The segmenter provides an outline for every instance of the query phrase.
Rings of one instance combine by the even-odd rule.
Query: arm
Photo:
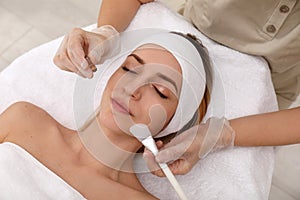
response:
[[[213,151],[223,149],[228,147],[237,146],[274,146],[300,143],[300,107],[297,108],[269,113],[255,115],[238,118],[228,121],[224,118],[223,121],[216,120],[216,122],[222,125],[222,128],[217,131],[209,132],[207,131],[210,126],[215,127],[210,121],[193,127],[176,137],[168,143],[164,145],[160,144],[162,148],[156,157],[156,161],[166,163],[175,160],[172,164],[168,164],[174,174],[184,174],[190,171],[195,164],[209,153]],[[157,170],[152,172],[158,176],[164,176],[163,172],[158,168],[153,156],[147,150],[144,155],[150,169]]]
[[[6,137],[12,132],[14,132],[14,128],[17,127],[21,126],[21,124],[19,122],[19,118],[22,118],[27,119],[24,117],[29,117],[27,116],[21,116],[21,114],[23,115],[24,113],[19,111],[20,106],[26,104],[25,102],[18,102],[9,106],[4,112],[0,114],[0,143],[2,143],[4,142]],[[15,125],[18,124],[18,126]]]
[[[10,129],[10,125],[12,120],[12,116],[11,116],[9,111],[7,110],[9,109],[6,110],[2,113],[0,115],[0,143],[3,143],[8,134]]]
[[[14,125],[18,124],[19,127],[20,125],[17,121],[19,116],[17,106],[21,103],[15,103],[11,105],[0,114],[0,143],[2,143],[6,140],[5,139],[9,134],[9,133],[13,132],[14,127],[17,127]]]
[[[291,144],[300,143],[300,107],[291,109],[269,113],[243,117],[231,120],[230,121],[231,126],[236,133],[235,142],[235,146],[269,146],[286,145]]]
[[[138,10],[141,4],[142,3],[146,3],[154,1],[155,0],[103,0],[100,10],[98,18],[98,27],[102,26],[103,25],[112,25],[116,30],[120,32],[126,29]]]
[[[45,128],[56,127],[58,123],[43,109],[32,104],[28,102],[16,102],[8,107],[0,116],[0,143],[3,143],[6,139],[12,140],[21,139],[23,140],[32,137],[32,133],[37,132],[44,132]]]

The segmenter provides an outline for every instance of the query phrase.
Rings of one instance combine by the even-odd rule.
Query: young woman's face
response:
[[[140,123],[147,124],[153,133],[158,133],[170,120],[175,112],[178,102],[178,98],[182,82],[181,71],[180,65],[172,54],[166,50],[161,48],[156,48],[152,45],[145,45],[131,53],[122,65],[112,76],[108,82],[101,101],[101,111],[99,116],[100,124],[104,127],[114,132],[128,132],[130,126],[136,123]]]

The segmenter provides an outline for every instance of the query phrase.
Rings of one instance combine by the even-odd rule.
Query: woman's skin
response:
[[[116,30],[120,32],[124,31],[131,21],[140,7],[141,3],[146,3],[153,2],[153,0],[103,0],[101,5],[100,10],[98,17],[98,27],[102,26],[103,25],[112,25]]]
[[[0,115],[0,143],[7,142],[15,143],[27,151],[44,165],[60,177],[83,195],[86,199],[156,199],[147,192],[139,182],[135,174],[110,167],[95,158],[84,146],[77,132],[66,128],[60,124],[45,111],[38,107],[32,104],[24,102],[19,102],[12,105]],[[138,121],[147,124],[151,120],[149,116],[144,114],[155,104],[161,105],[165,110],[167,121],[169,121],[175,112],[178,101],[176,95],[171,92],[168,88],[162,85],[149,83],[135,90],[130,91],[126,89],[129,85],[123,85],[123,89],[116,85],[119,79],[127,72],[132,73],[140,64],[135,57],[131,55],[127,58],[125,62],[113,75],[108,83],[102,98],[100,114],[97,116],[98,123],[103,131],[99,133],[109,139],[111,143],[123,149],[111,156],[111,161],[116,163],[121,162],[119,158],[123,158],[121,165],[132,166],[132,156],[127,152],[136,152],[142,145],[136,138],[123,132],[115,123],[115,115],[130,115],[120,107],[113,105],[112,101],[113,93],[123,91],[120,95],[124,98],[129,98],[129,109],[134,121]],[[147,63],[158,63],[166,65],[181,74],[180,66],[172,54],[165,50],[144,48],[138,49],[133,53]],[[100,149],[107,145],[105,139],[99,142]],[[108,148],[103,152],[110,152]],[[132,81],[139,79],[133,77]]]
[[[236,134],[235,141],[235,146],[270,146],[295,144],[300,142],[300,128],[297,121],[300,115],[300,107],[288,110],[243,117],[231,120],[230,123]],[[141,3],[146,3],[154,1],[152,0],[103,0],[98,17],[98,27],[105,25],[112,25],[117,31],[121,32],[125,30],[137,12],[140,7]],[[175,168],[170,167],[174,174],[184,174],[188,172],[184,166],[188,166],[188,170],[192,168],[198,160],[194,161],[196,159],[190,159],[190,157],[194,157],[198,155],[198,151],[195,152],[191,151],[187,151],[182,154],[184,155],[188,155],[188,159],[178,159],[178,161],[184,160],[183,165],[173,165]],[[66,47],[72,44],[77,46],[71,49],[75,51],[82,51],[81,43],[88,37],[86,32],[80,32],[69,38],[71,39]],[[64,63],[68,63],[67,65],[74,68],[72,59],[67,56],[56,60],[55,64],[63,70]],[[203,141],[199,139],[199,143],[193,143],[193,147],[190,149],[199,149]],[[153,165],[155,165],[154,159],[152,159],[147,161],[149,162],[153,161]],[[80,56],[83,61],[85,56]],[[157,158],[161,155],[159,151]],[[202,133],[200,133],[198,137],[201,137]],[[170,157],[170,161],[175,159]]]

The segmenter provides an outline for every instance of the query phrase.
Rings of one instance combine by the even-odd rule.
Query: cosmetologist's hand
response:
[[[55,55],[53,60],[55,64],[61,69],[67,71],[74,72],[83,77],[88,78],[92,78],[94,73],[97,69],[95,65],[103,63],[107,59],[115,55],[119,52],[120,47],[119,34],[113,27],[109,25],[105,25],[93,30],[89,32],[79,28],[75,28],[68,34],[64,38],[60,46]]]
[[[231,127],[228,121],[224,118],[210,118],[205,124],[201,124],[193,127],[187,130],[174,138],[168,143],[164,145],[162,141],[159,141],[156,143],[159,149],[160,149],[158,154],[155,158],[150,151],[146,149],[143,156],[149,168],[153,174],[161,177],[165,176],[162,170],[159,169],[157,162],[162,163],[168,163],[169,166],[172,172],[177,175],[187,174],[199,160],[204,158],[208,154],[215,151],[226,148],[234,146],[235,132]]]

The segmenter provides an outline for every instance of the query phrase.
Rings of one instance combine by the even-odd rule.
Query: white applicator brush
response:
[[[138,140],[142,142],[143,145],[147,148],[156,156],[158,152],[158,150],[154,140],[149,129],[147,125],[143,124],[136,124],[130,127],[130,131]],[[171,184],[177,193],[181,200],[187,200],[187,198],[184,193],[178,182],[166,163],[159,163],[160,168],[161,168]]]

